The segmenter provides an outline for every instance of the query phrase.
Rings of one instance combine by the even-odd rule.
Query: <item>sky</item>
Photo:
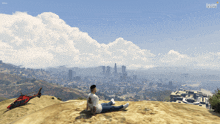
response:
[[[95,67],[104,65],[113,67],[116,62],[118,66],[125,65],[127,69],[147,69],[155,67],[174,66],[180,67],[220,69],[220,52],[219,48],[220,44],[220,11],[216,0],[157,0],[91,0],[67,0],[63,1],[55,0],[49,0],[45,1],[41,0],[36,1],[24,0],[0,0],[0,60],[7,63],[11,63],[15,65],[21,65],[26,68],[44,68],[65,65],[68,67]],[[216,4],[218,8],[206,8],[207,4]]]

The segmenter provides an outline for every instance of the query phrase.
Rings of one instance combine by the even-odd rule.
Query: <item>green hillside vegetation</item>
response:
[[[217,87],[217,91],[215,91],[215,93],[209,100],[213,110],[214,110],[214,112],[220,113],[220,91]]]
[[[2,80],[6,80],[11,82],[15,82],[22,79],[25,79],[21,77],[16,75],[9,74],[1,73],[0,71],[0,79]]]

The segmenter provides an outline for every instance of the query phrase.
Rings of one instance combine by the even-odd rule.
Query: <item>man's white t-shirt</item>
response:
[[[90,93],[89,92],[87,99],[88,105],[92,111],[94,105],[96,108],[96,113],[101,113],[102,109],[102,108],[101,104],[97,104],[99,103],[99,99],[97,95]],[[91,105],[88,101],[90,96],[92,103]]]

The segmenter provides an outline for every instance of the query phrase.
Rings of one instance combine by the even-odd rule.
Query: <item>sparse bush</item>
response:
[[[213,95],[210,99],[209,97],[209,101],[212,107],[213,110],[214,108],[214,111],[220,113],[220,91],[217,87],[217,92],[216,90],[214,95],[213,93]]]
[[[62,99],[58,97],[57,99],[61,101],[62,101]]]
[[[86,98],[79,97],[79,98],[76,99],[78,100],[86,100]]]
[[[51,98],[54,99],[54,97]]]

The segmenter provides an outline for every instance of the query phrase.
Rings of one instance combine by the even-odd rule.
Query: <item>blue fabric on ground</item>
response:
[[[123,108],[123,105],[119,106],[110,106],[113,105],[112,101],[108,102],[110,103],[101,103],[102,107],[102,109],[101,113],[109,112],[113,111],[117,111]]]

